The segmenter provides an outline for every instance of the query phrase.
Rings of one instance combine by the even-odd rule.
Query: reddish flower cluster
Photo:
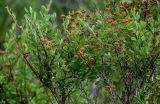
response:
[[[43,45],[47,45],[49,49],[51,46],[51,41],[50,40],[45,38],[41,38],[41,42]]]
[[[84,55],[85,47],[84,49],[83,47],[79,49],[79,53],[80,55]]]
[[[2,56],[5,52],[6,51],[0,50],[0,54],[2,54]]]

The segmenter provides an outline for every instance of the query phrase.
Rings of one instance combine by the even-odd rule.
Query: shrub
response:
[[[18,46],[17,50],[19,54],[19,58],[25,62],[24,66],[28,66],[36,77],[44,86],[48,88],[56,100],[58,104],[64,104],[68,101],[69,102],[68,98],[73,97],[73,93],[86,80],[94,79],[100,77],[103,83],[102,85],[108,94],[103,103],[106,101],[114,103],[121,103],[128,104],[136,102],[141,103],[148,101],[146,100],[158,102],[159,95],[155,92],[159,90],[158,86],[159,78],[159,63],[160,65],[159,56],[160,52],[159,33],[159,25],[160,21],[159,16],[159,2],[155,0],[148,1],[136,1],[128,2],[116,1],[118,2],[111,1],[106,5],[105,10],[100,10],[96,8],[92,11],[82,9],[75,12],[71,12],[66,16],[62,14],[63,24],[59,29],[55,22],[55,14],[48,14],[48,9],[43,6],[41,12],[34,12],[31,8],[27,11],[22,25],[17,24],[20,31],[17,33],[15,26],[8,35],[8,40],[16,38],[16,43]],[[8,41],[5,46],[8,50],[10,46],[9,41]],[[10,13],[13,17],[15,16],[11,13]],[[154,83],[156,87],[152,86]]]

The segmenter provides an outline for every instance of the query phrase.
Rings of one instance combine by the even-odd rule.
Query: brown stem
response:
[[[46,86],[42,80],[39,76],[37,72],[36,72],[34,67],[29,61],[25,55],[23,55],[24,59],[26,62],[26,63],[31,69],[34,74],[44,86]],[[56,100],[58,103],[58,99],[57,94],[55,89],[49,88],[47,89],[49,89]]]
[[[123,104],[130,104],[130,95],[131,93],[130,93],[130,90],[129,87],[130,87],[130,84],[127,84],[131,82],[128,82],[128,80],[130,80],[130,79],[128,79],[128,76],[126,76],[126,74],[124,72],[125,69],[122,67],[121,61],[119,59],[118,62],[120,67],[120,71],[121,71],[122,78],[125,85],[125,88],[126,90],[125,90],[125,93],[124,96],[121,98],[123,103]],[[116,52],[117,58],[118,58],[118,53]],[[127,83],[128,82],[128,83]]]
[[[63,94],[62,99],[62,103],[60,104],[65,104],[66,98]]]

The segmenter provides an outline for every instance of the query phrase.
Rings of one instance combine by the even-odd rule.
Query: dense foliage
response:
[[[99,8],[96,7],[91,10],[81,8],[80,10],[70,12],[66,15],[61,15],[62,25],[57,24],[56,19],[56,13],[49,14],[50,6],[44,7],[43,5],[39,12],[35,12],[31,7],[29,9],[25,9],[26,13],[23,22],[19,24],[14,13],[13,13],[8,9],[9,14],[10,14],[15,22],[6,36],[6,40],[4,46],[6,51],[0,51],[0,60],[2,64],[0,64],[1,73],[0,76],[0,99],[2,103],[42,103],[75,104],[106,104],[106,102],[110,104],[122,103],[123,104],[136,104],[153,103],[158,104],[160,101],[160,96],[158,92],[160,91],[159,83],[160,79],[160,33],[160,9],[158,0],[128,1],[123,0],[117,1],[108,1],[105,7]]]
[[[31,6],[35,11],[37,11],[39,10],[41,5],[46,5],[48,4],[50,0],[26,0],[22,2],[21,0],[1,0],[0,3],[0,8],[1,6],[0,13],[1,14],[0,21],[0,49],[3,49],[3,45],[2,45],[4,41],[5,35],[7,31],[11,26],[11,25],[13,22],[10,16],[8,15],[6,7],[8,7],[7,6],[13,10],[17,17],[18,22],[21,23],[21,21],[25,12],[24,8],[27,7]],[[56,12],[57,16],[57,22],[59,23],[62,21],[59,18],[61,14],[67,14],[68,11],[75,10],[79,8],[80,7],[86,7],[92,9],[92,8],[94,5],[95,4],[100,7],[105,7],[101,5],[104,5],[106,1],[100,1],[100,2],[97,0],[92,0],[91,4],[90,1],[90,0],[58,0],[52,0],[51,7],[49,12],[51,13]]]

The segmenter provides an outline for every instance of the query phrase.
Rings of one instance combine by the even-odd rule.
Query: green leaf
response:
[[[82,22],[83,27],[88,30],[89,33],[94,34],[95,34],[93,30],[89,25],[88,23],[84,22]]]
[[[136,38],[135,37],[131,37],[131,40],[136,41]]]

